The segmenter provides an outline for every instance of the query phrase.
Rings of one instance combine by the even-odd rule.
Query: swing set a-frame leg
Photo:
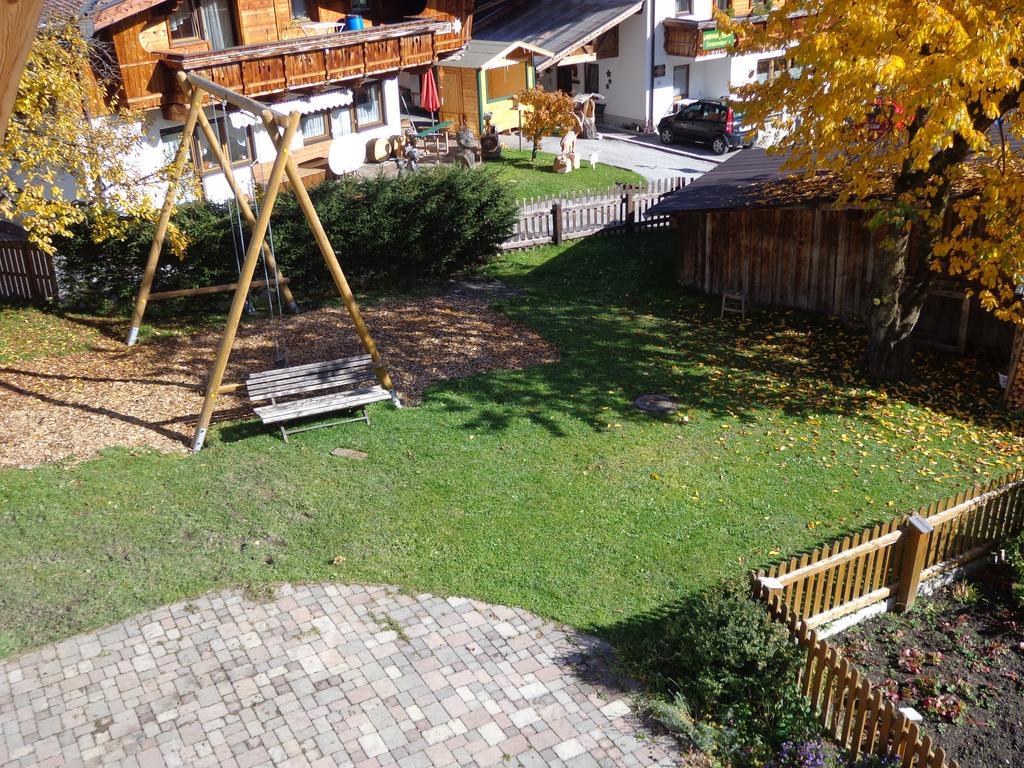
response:
[[[392,402],[397,409],[402,407],[396,390],[373,339],[366,325],[348,282],[304,184],[293,158],[289,154],[285,169],[291,187],[307,220],[340,296],[351,318],[364,349],[372,358],[375,374],[381,386],[390,393]],[[290,147],[290,139],[282,134],[268,109],[261,114],[262,120],[280,155]]]
[[[220,148],[220,141],[204,113],[200,110],[198,118],[198,123],[206,138],[210,149],[216,161],[223,170],[228,184],[236,200],[242,215],[250,228],[255,226],[257,219],[250,206],[247,198],[238,183],[232,169],[231,164]],[[276,281],[281,287],[282,298],[291,313],[298,313],[298,306],[288,285],[283,282],[284,276],[278,266],[273,252],[265,240],[262,244],[262,252],[267,268],[271,275],[276,275]]]
[[[201,103],[203,95],[201,90],[193,88],[190,99],[190,106],[183,129],[180,142],[171,165],[167,190],[146,264],[143,277],[136,300],[127,342],[129,347],[135,344],[152,287],[157,267],[172,213],[198,117],[202,111]]]
[[[290,148],[299,124],[300,114],[294,111],[289,117],[283,136],[283,141],[273,164],[259,216],[255,221],[219,349],[208,383],[202,408],[199,417],[193,441],[192,450],[197,453],[204,444],[233,344],[248,295],[260,252],[265,240],[274,206],[283,181],[286,167],[291,157]],[[272,119],[272,113],[265,109],[263,116],[265,120]]]

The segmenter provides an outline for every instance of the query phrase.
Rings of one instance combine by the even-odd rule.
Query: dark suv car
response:
[[[698,100],[681,107],[674,113],[663,118],[658,125],[658,132],[663,143],[670,144],[680,140],[708,144],[716,154],[721,155],[732,149],[752,146],[756,134],[743,125],[742,115],[723,102],[708,100]]]

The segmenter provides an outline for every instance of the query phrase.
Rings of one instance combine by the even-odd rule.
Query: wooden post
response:
[[[285,170],[293,191],[308,222],[338,291],[351,318],[364,348],[373,360],[375,373],[381,386],[390,392],[393,404],[400,408],[400,400],[373,339],[363,319],[348,282],[307,191],[294,161],[289,152],[291,137],[280,135],[273,114],[268,110],[264,110],[261,116],[266,129],[277,147],[279,155],[283,152],[286,156]]]
[[[23,69],[39,25],[40,15],[44,4],[43,0],[21,0],[17,2],[5,2],[0,5],[0,90],[0,143],[4,139],[8,123],[16,98]]]
[[[191,94],[189,111],[184,126],[180,143],[172,163],[170,177],[164,203],[158,220],[156,230],[146,264],[143,278],[135,304],[127,342],[128,347],[135,344],[152,286],[167,230],[174,207],[180,179],[183,172],[191,140],[201,108],[202,90],[194,88]]]
[[[910,610],[915,602],[924,565],[928,543],[934,529],[925,519],[915,514],[909,520],[904,533],[904,544],[902,568],[898,585],[896,599],[896,608],[898,612],[905,612]]]
[[[552,206],[551,212],[552,220],[552,242],[557,245],[562,244],[564,235],[563,232],[563,210],[561,201],[556,201]]]
[[[251,229],[256,224],[256,217],[249,205],[248,199],[238,184],[228,158],[224,156],[217,136],[204,113],[200,110],[198,120],[214,158],[224,170],[225,178],[235,197],[241,213]],[[274,255],[265,240],[262,244],[262,252],[268,270],[272,275],[276,275],[276,284],[281,286],[282,297],[290,312],[297,313],[298,307],[290,288],[284,280],[284,276],[278,266]]]
[[[267,232],[275,202],[281,187],[285,171],[291,157],[290,148],[300,121],[300,113],[292,112],[271,171],[259,217],[255,223],[231,306],[216,360],[211,373],[193,441],[192,450],[197,453],[203,446],[227,364],[247,298],[261,248]],[[273,120],[270,110],[264,110],[263,117],[265,122]],[[200,88],[193,88],[193,104],[196,94],[201,94]]]

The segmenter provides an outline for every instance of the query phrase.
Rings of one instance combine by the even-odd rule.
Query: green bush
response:
[[[124,309],[131,306],[141,280],[155,229],[153,221],[130,220],[122,237],[95,243],[90,232],[91,222],[87,221],[75,228],[71,237],[58,241],[56,262],[60,278],[61,302],[68,307],[95,310]],[[155,281],[159,290],[173,290],[235,281],[237,274],[227,206],[197,202],[178,206],[172,220],[189,238],[190,244],[183,260],[164,254]]]
[[[801,694],[795,682],[805,656],[781,625],[770,620],[765,610],[740,588],[729,586],[711,589],[686,601],[664,625],[659,637],[649,642],[646,652],[650,684],[678,709],[684,703],[695,722],[712,723],[716,729],[716,756],[731,765],[759,765],[776,753],[785,741],[803,741],[817,734],[806,699]],[[702,741],[707,739],[706,731],[700,731]]]
[[[517,208],[512,197],[490,171],[443,166],[397,177],[349,177],[324,183],[311,190],[311,197],[350,282],[359,287],[402,287],[424,278],[441,277],[479,263],[494,255],[511,231]],[[88,222],[77,228],[73,235],[57,244],[63,302],[73,307],[98,310],[130,307],[141,277],[155,227],[151,221],[131,221],[123,237],[97,244],[92,241]],[[178,206],[173,221],[191,241],[184,260],[165,255],[155,282],[160,291],[235,281],[237,272],[231,217],[235,214],[229,206],[200,202]],[[298,297],[317,298],[332,294],[334,287],[314,239],[293,194],[283,193],[275,206],[271,233],[278,261]],[[188,300],[187,306],[203,306],[202,302]]]
[[[1009,542],[1006,549],[1008,563],[1012,571],[1012,594],[1019,607],[1024,607],[1024,532]]]

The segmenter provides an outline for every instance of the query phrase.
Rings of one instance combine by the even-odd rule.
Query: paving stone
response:
[[[518,609],[423,594],[413,598],[388,587],[332,585],[283,586],[274,602],[255,604],[228,590],[153,611],[123,623],[43,648],[0,666],[0,763],[21,766],[103,765],[124,768],[311,766],[326,768],[422,768],[452,766],[671,766],[681,759],[671,739],[643,731],[628,702],[636,686],[611,674],[612,651],[604,642],[546,622]]]

